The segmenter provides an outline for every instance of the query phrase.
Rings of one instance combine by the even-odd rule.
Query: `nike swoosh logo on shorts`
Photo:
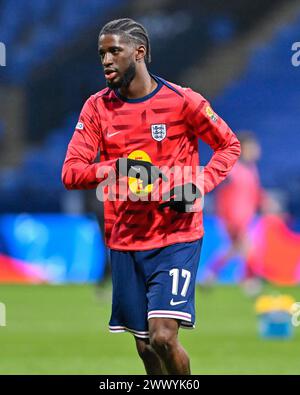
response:
[[[173,301],[173,297],[170,302],[170,305],[174,306],[177,305],[187,302],[187,300],[180,301],[176,302]]]

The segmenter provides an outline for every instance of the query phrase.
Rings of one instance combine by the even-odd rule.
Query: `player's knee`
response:
[[[150,343],[153,349],[160,355],[165,355],[171,352],[173,348],[176,344],[176,334],[173,333],[173,331],[166,329],[156,329],[152,334],[150,338]]]
[[[148,344],[144,342],[136,342],[136,346],[138,353],[139,357],[143,360],[145,361],[152,357],[151,356],[153,352],[152,347]]]

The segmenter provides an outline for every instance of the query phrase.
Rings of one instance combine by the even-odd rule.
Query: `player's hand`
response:
[[[126,158],[119,158],[116,163],[117,173],[127,177],[131,177],[139,179],[143,182],[143,188],[147,187],[148,184],[153,184],[159,177],[164,181],[168,181],[167,176],[157,167],[151,163],[146,161],[130,159]]]
[[[194,183],[188,183],[183,185],[177,186],[171,189],[171,191],[167,193],[162,196],[162,200],[170,199],[169,200],[159,205],[159,209],[162,210],[166,207],[170,207],[171,209],[176,211],[180,213],[191,212],[196,199],[201,197],[201,193],[199,189]]]

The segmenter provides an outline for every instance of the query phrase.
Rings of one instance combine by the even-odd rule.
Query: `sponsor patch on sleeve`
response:
[[[80,122],[78,122],[76,126],[76,129],[83,130],[84,128],[84,123]]]
[[[207,106],[205,110],[206,114],[212,121],[216,122],[218,118],[216,114],[214,112],[210,106]]]

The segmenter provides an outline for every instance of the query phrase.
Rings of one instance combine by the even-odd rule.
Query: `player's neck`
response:
[[[136,75],[128,87],[124,87],[120,88],[120,94],[125,97],[129,99],[136,99],[141,98],[148,95],[157,88],[157,82],[151,77],[146,67],[144,67],[136,73]]]

